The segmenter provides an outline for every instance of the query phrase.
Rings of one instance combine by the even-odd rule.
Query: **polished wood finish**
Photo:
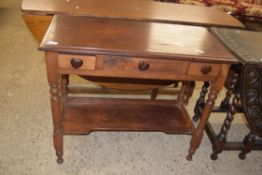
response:
[[[45,32],[52,19],[55,14],[59,14],[105,18],[121,19],[141,21],[148,21],[166,23],[179,23],[184,24],[205,26],[209,27],[214,26],[236,28],[242,28],[244,27],[239,21],[228,15],[218,10],[205,7],[195,7],[186,5],[172,4],[167,4],[158,2],[138,0],[127,1],[123,0],[76,0],[72,1],[60,0],[23,0],[21,7],[25,21],[29,29],[38,41],[41,42]],[[93,78],[92,81],[102,86],[104,86],[124,90],[128,90],[132,89],[137,90],[145,90],[145,85],[136,83],[134,84],[127,84],[112,82],[104,82],[98,81]],[[151,82],[152,86],[147,86],[147,89],[152,89],[163,86],[161,84],[155,84]]]
[[[167,4],[158,2],[138,0],[124,1],[126,0],[72,0],[68,1],[64,0],[23,0],[21,7],[25,21],[29,29],[38,41],[41,42],[45,32],[52,19],[55,14],[59,14],[105,18],[122,19],[140,21],[148,21],[166,23],[179,23],[184,24],[205,26],[209,27],[214,26],[234,28],[242,28],[244,27],[239,21],[228,15],[218,10],[205,7],[195,7],[186,5],[172,4]],[[102,81],[98,81],[93,78],[92,81],[100,85],[123,90],[128,90],[132,89],[137,90],[145,90],[145,85],[136,83],[134,84],[129,83],[129,84]],[[147,89],[152,89],[163,86],[162,85],[151,82],[152,87],[147,85]]]
[[[46,61],[47,73],[48,81],[50,89],[50,95],[51,105],[53,120],[53,127],[54,125],[53,136],[54,146],[56,150],[57,160],[58,164],[63,162],[63,157],[62,159],[63,153],[63,136],[62,115],[61,107],[60,90],[60,84],[59,86],[60,74],[58,73],[57,62],[57,54],[55,53],[48,53],[47,51],[46,56]]]
[[[195,61],[199,62],[204,61],[208,65],[214,63],[236,63],[237,61],[233,55],[225,48],[221,44],[218,39],[212,36],[206,28],[202,27],[187,26],[181,25],[154,23],[119,20],[103,19],[80,17],[58,15],[52,22],[52,26],[43,40],[40,46],[40,50],[66,52],[81,54],[92,55],[125,56],[132,57],[157,59],[161,58],[166,60],[185,61]],[[197,64],[192,67],[200,68],[201,64]]]
[[[85,70],[90,71],[95,70],[96,62],[96,58],[95,56],[91,56],[73,55],[59,55],[58,62],[58,67],[62,69],[72,69],[72,68],[76,70],[85,71]]]
[[[110,56],[98,55],[95,57],[91,56],[79,56],[73,57],[70,55],[66,56],[60,55],[59,58],[59,68],[61,73],[69,72],[73,74],[83,75],[99,76],[103,76],[105,73],[108,77],[131,78],[135,78],[139,77],[142,79],[147,79],[170,80],[176,79],[179,80],[183,79],[192,80],[197,80],[199,76],[205,75],[205,79],[215,79],[219,74],[222,64],[212,64],[206,63],[204,64],[187,61],[165,60],[152,59],[144,58],[128,57],[118,56]],[[76,69],[70,62],[74,59],[78,59],[83,65]],[[202,73],[201,69],[207,65],[214,68],[210,73],[206,74]],[[148,64],[148,68],[145,70],[141,70],[140,65],[141,62]],[[97,60],[98,64],[96,64],[96,58],[97,56]],[[170,72],[172,74],[166,74]]]
[[[108,130],[115,131],[162,131],[167,133],[180,134],[192,134],[192,130],[193,126],[185,109],[183,106],[177,106],[175,101],[152,100],[124,99],[114,99],[112,104],[112,99],[100,98],[101,99],[87,98],[68,98],[64,105],[65,105],[63,124],[65,134],[86,134],[92,131],[104,131]]]
[[[33,35],[39,43],[41,42],[53,18],[53,16],[45,15],[23,15],[24,20],[27,25],[28,28]]]
[[[49,83],[52,90],[51,97],[56,99],[51,100],[55,130],[55,147],[58,157],[58,163],[62,162],[62,134],[87,134],[92,131],[101,130],[163,131],[167,133],[192,134],[187,160],[191,160],[193,155],[200,144],[206,124],[217,94],[224,84],[230,65],[236,61],[233,55],[221,46],[217,39],[213,38],[205,28],[155,23],[93,18],[70,16],[56,16],[39,49],[46,52],[48,69]],[[170,81],[175,82],[180,79],[183,83],[177,101],[147,100],[136,100],[84,98],[66,96],[69,74],[83,75],[97,78],[133,80],[150,81]],[[184,106],[192,94],[193,85],[190,81],[211,81],[211,88],[206,105],[204,107],[199,123],[195,129],[192,124]],[[92,70],[87,66],[80,70],[82,66],[92,64]],[[72,58],[78,60],[73,67]],[[56,100],[60,94],[62,100]],[[58,92],[61,85],[62,94]],[[184,47],[175,43],[180,42]]]
[[[143,21],[158,22],[170,23],[191,24],[205,26],[215,26],[235,28],[243,28],[244,26],[236,19],[231,16],[226,14],[223,12],[218,10],[205,7],[198,7],[187,5],[173,4],[169,4],[158,2],[138,0],[68,0],[70,1],[63,0],[23,0],[21,7],[24,14],[45,15],[63,14],[67,15],[84,16],[102,18],[108,18]]]

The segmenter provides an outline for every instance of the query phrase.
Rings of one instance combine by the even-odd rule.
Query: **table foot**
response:
[[[243,142],[245,146],[242,150],[240,154],[239,153],[239,157],[242,161],[243,160],[246,158],[246,154],[250,152],[251,152],[252,149],[255,143],[256,139],[256,135],[252,132],[251,132],[244,138]]]
[[[218,156],[217,155],[219,154],[215,153],[212,153],[210,157],[212,160],[217,160]]]
[[[187,155],[186,159],[189,161],[192,161],[192,155]]]
[[[64,160],[62,159],[64,158],[57,158],[57,162],[58,164],[62,164]]]
[[[54,141],[54,145],[56,153],[57,159],[57,163],[61,164],[62,162],[63,164],[63,137],[62,133],[63,133],[61,129],[54,129],[54,133],[53,137]]]
[[[242,160],[245,160],[246,158],[246,154],[242,152],[239,154],[239,158]]]

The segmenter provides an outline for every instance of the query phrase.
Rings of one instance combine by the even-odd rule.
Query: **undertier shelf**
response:
[[[69,97],[64,104],[63,120],[64,134],[87,134],[92,131],[161,131],[166,133],[179,134],[192,134],[193,125],[185,108],[181,105],[179,106],[175,105],[177,101],[159,100],[124,99],[90,98]]]

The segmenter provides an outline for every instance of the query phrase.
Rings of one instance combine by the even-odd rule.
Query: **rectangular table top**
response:
[[[179,4],[156,2],[151,1],[135,0],[23,0],[22,5],[22,10],[24,14],[33,15],[47,15],[62,14],[82,16],[96,17],[103,18],[112,18],[133,20],[146,21],[156,22],[173,23],[188,24],[206,26],[228,27],[231,28],[244,28],[243,24],[233,17],[217,9],[199,6],[183,5]]]
[[[40,46],[40,50],[60,52],[65,52],[83,54],[105,54],[125,56],[130,56],[147,57],[159,59],[165,58],[168,59],[176,59],[202,61],[217,62],[235,62],[237,61],[233,55],[223,46],[217,38],[213,37],[207,29],[203,27],[172,24],[118,20],[108,19],[92,18],[76,16],[71,16],[57,15],[53,20]]]

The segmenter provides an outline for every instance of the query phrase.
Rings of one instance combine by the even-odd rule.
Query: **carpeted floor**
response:
[[[0,3],[0,175],[43,175],[47,174],[64,175],[115,175],[119,174],[138,175],[149,175],[189,174],[198,175],[209,174],[207,175],[218,174],[257,175],[262,173],[262,153],[254,151],[248,155],[245,161],[238,159],[238,152],[223,152],[217,161],[210,161],[211,145],[205,134],[203,141],[193,158],[193,161],[189,162],[185,160],[189,146],[190,137],[181,135],[168,135],[163,133],[153,132],[94,132],[86,136],[66,136],[64,146],[64,157],[65,161],[62,165],[58,165],[55,160],[56,159],[52,141],[52,126],[49,99],[49,95],[45,69],[45,65],[43,59],[43,53],[37,51],[38,44],[31,35],[23,21],[20,10],[20,0],[1,0]],[[247,134],[247,130],[243,123],[244,119],[240,116],[236,118],[229,136],[229,140],[242,140],[243,136]],[[224,117],[213,114],[210,120],[217,131]],[[188,107],[192,114],[192,107],[200,91],[196,91]]]

